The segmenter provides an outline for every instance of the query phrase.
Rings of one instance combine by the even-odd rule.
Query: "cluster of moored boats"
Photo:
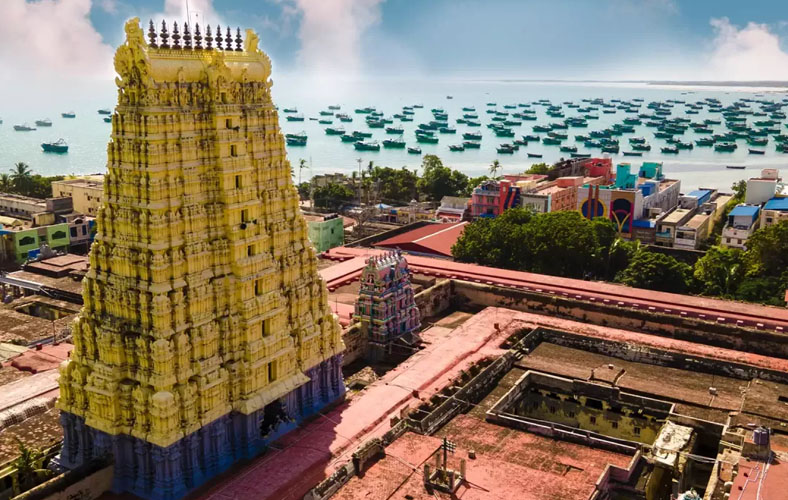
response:
[[[39,127],[44,128],[48,128],[53,127],[52,119],[46,118],[34,121],[35,126],[28,124],[30,123],[17,124],[13,126],[14,130],[20,132],[27,132],[36,131]],[[44,152],[59,153],[67,153],[69,149],[67,142],[62,138],[55,141],[42,143],[41,146]],[[61,117],[65,119],[75,119],[77,114],[73,111],[61,112]],[[111,115],[112,111],[108,109],[101,109],[97,111],[99,115]],[[112,120],[110,116],[104,118],[105,122],[111,123]],[[3,120],[0,120],[1,125]]]
[[[762,98],[742,98],[727,106],[714,97],[692,101],[675,99],[647,102],[639,97],[630,100],[598,98],[555,104],[546,99],[499,106],[494,102],[487,102],[483,113],[479,113],[474,106],[462,107],[461,115],[452,123],[447,112],[439,106],[430,110],[432,118],[417,124],[414,132],[416,145],[409,147],[404,138],[403,122],[413,122],[420,105],[404,106],[400,112],[388,117],[373,107],[356,108],[355,115],[361,115],[368,129],[382,129],[392,137],[379,141],[372,139],[372,131],[346,131],[343,124],[353,122],[353,117],[340,111],[340,106],[334,104],[311,119],[326,125],[325,134],[338,136],[342,142],[353,144],[359,151],[378,151],[382,148],[407,149],[410,153],[421,154],[420,144],[438,144],[444,135],[462,136],[462,140],[448,145],[449,150],[457,152],[480,148],[483,135],[480,128],[484,127],[481,116],[486,115],[490,118],[486,126],[494,137],[512,140],[496,144],[498,154],[513,154],[531,143],[557,147],[559,151],[575,158],[591,157],[595,152],[639,156],[657,149],[663,154],[678,154],[682,151],[704,146],[721,153],[736,151],[743,141],[751,154],[763,155],[768,144],[773,141],[777,152],[788,153],[788,136],[781,128],[787,118],[783,108],[788,105],[788,97],[778,101]],[[623,114],[621,120],[607,127],[576,134],[570,139],[570,129],[586,129],[601,116]],[[303,132],[286,135],[289,146],[306,146],[307,134]],[[294,108],[284,108],[286,121],[304,121],[304,117]],[[646,137],[634,135],[652,128],[651,136],[662,143],[652,146]],[[519,134],[515,131],[528,122],[534,123],[529,134]],[[698,137],[694,140],[684,139],[686,133],[691,131]],[[542,153],[527,152],[528,157],[541,158]],[[463,125],[468,129],[458,133],[456,125]],[[692,118],[702,112],[709,118]]]

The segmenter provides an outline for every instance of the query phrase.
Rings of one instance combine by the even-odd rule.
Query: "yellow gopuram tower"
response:
[[[228,31],[173,26],[170,34],[163,22],[158,34],[151,23],[147,42],[136,18],[125,24],[126,41],[114,55],[119,100],[113,116],[103,205],[97,217],[98,229],[83,290],[84,307],[73,327],[74,351],[61,368],[59,409],[65,436],[60,463],[70,468],[111,453],[115,462],[115,490],[158,499],[178,498],[241,459],[253,456],[272,440],[293,428],[302,419],[343,396],[340,328],[328,306],[326,288],[317,271],[316,253],[309,243],[271,95],[271,60],[260,50],[255,32]]]

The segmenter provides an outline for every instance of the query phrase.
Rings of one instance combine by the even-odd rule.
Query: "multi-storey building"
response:
[[[503,213],[506,209],[520,206],[520,199],[521,189],[508,180],[488,180],[483,182],[473,190],[471,204],[471,214],[473,218],[486,217],[495,217]]]
[[[187,26],[157,33],[151,22],[147,43],[136,18],[125,25],[126,41],[115,54],[119,101],[113,115],[103,202],[97,217],[98,232],[90,252],[90,269],[83,282],[84,306],[73,327],[72,358],[61,367],[59,406],[64,434],[60,463],[71,468],[108,454],[114,455],[114,489],[156,499],[178,498],[241,459],[256,455],[272,440],[344,394],[341,367],[342,342],[338,323],[327,305],[327,289],[318,274],[315,251],[309,243],[271,95],[271,65],[254,32],[226,31]]]
[[[361,322],[361,326],[367,338],[368,346],[367,352],[371,358],[376,359],[383,357],[391,352],[392,344],[397,340],[403,338],[410,343],[412,336],[420,327],[420,314],[414,300],[414,293],[407,262],[399,251],[392,251],[380,257],[371,257],[362,272],[359,296],[355,306],[355,318]]]
[[[52,191],[54,197],[71,197],[73,202],[73,210],[79,213],[94,216],[97,214],[103,198],[103,188],[104,182],[103,175],[97,174],[71,179],[67,179],[52,182]]]

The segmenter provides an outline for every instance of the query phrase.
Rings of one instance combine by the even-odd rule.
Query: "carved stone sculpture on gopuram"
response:
[[[118,94],[109,143],[104,203],[97,216],[98,232],[90,253],[90,268],[83,285],[84,306],[73,326],[74,351],[61,367],[59,408],[65,437],[60,462],[69,469],[111,454],[114,459],[114,489],[153,499],[177,499],[241,459],[251,457],[306,417],[345,396],[341,370],[342,342],[340,328],[327,303],[327,290],[317,271],[316,253],[309,243],[271,93],[271,62],[259,48],[254,32],[197,26],[150,27],[147,39],[136,18],[125,25],[126,41],[115,54]]]

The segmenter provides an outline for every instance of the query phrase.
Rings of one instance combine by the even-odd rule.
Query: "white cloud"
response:
[[[94,29],[89,18],[92,0],[41,0],[33,3],[22,0],[1,0],[0,5],[0,19],[4,19],[0,34],[0,79],[16,79],[23,75],[28,79],[35,79],[37,75],[52,75],[56,78],[83,77],[111,77],[113,48],[103,42],[101,35]]]
[[[716,33],[705,78],[717,80],[788,80],[788,54],[780,48],[780,39],[765,24],[749,23],[742,29],[730,23],[729,18],[712,18],[710,22]]]
[[[380,7],[384,0],[287,0],[301,17],[299,32],[301,47],[299,53],[299,61],[301,69],[323,75],[345,77],[359,75],[362,70],[362,35],[371,27],[378,23],[381,18]]]
[[[118,0],[100,0],[98,4],[100,8],[109,14],[118,14]]]

